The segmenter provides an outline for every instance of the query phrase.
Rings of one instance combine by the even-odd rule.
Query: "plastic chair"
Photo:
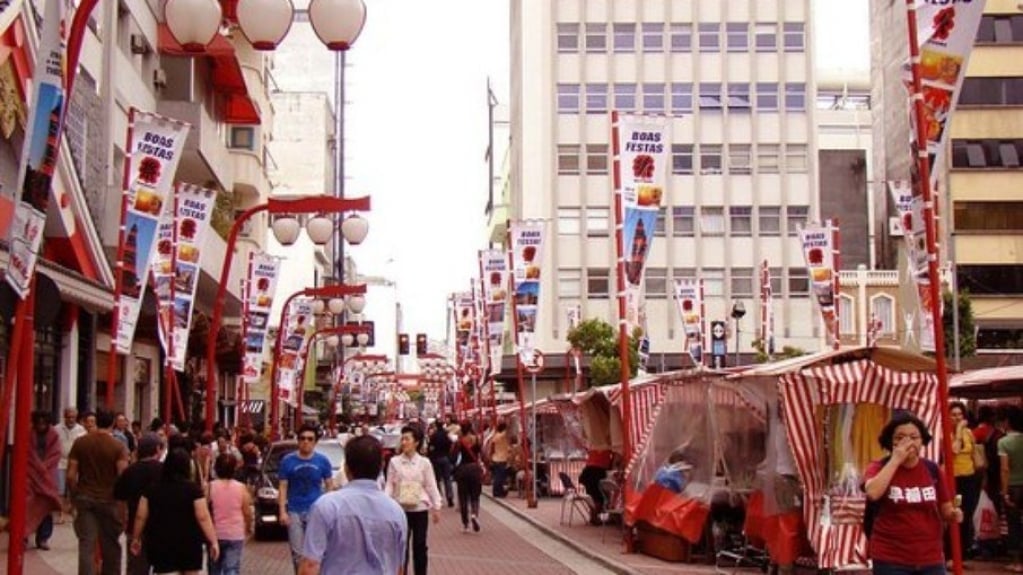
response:
[[[605,532],[605,528],[612,520],[617,519],[620,523],[623,531],[625,527],[624,520],[624,500],[621,487],[614,479],[606,478],[599,481],[599,488],[605,502],[603,511],[598,515],[602,525],[601,532],[601,541],[604,542]]]
[[[566,472],[559,472],[559,478],[563,487],[562,505],[560,519],[560,524],[565,524],[565,511],[567,506],[569,510],[568,525],[572,526],[572,519],[575,512],[579,512],[586,521],[592,515],[595,505],[592,499],[589,495],[579,492],[570,477]]]

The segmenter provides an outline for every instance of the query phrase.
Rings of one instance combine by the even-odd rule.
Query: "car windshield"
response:
[[[330,461],[332,468],[336,470],[340,468],[344,459],[344,451],[340,444],[335,442],[321,442],[315,447],[316,452],[320,453],[326,456]]]

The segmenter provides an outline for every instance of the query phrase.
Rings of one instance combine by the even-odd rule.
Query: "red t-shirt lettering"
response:
[[[874,560],[897,564],[931,565],[944,563],[943,546],[943,534],[944,524],[940,514],[940,505],[951,500],[943,475],[939,471],[936,484],[925,462],[921,461],[912,468],[899,467],[893,476],[888,489],[879,502],[869,543],[869,555]],[[883,466],[879,460],[869,466],[864,476],[867,481],[876,476]]]

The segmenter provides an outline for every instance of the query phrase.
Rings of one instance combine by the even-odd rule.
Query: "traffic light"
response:
[[[416,348],[418,356],[425,356],[428,352],[427,347],[428,347],[426,334],[420,333],[416,335]]]
[[[409,335],[405,333],[400,333],[398,336],[398,341],[399,355],[408,355],[410,351]]]

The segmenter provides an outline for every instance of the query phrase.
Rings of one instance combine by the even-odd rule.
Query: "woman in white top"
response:
[[[439,521],[442,499],[438,489],[432,465],[429,459],[419,454],[424,432],[418,427],[409,425],[402,428],[400,444],[401,454],[390,459],[385,492],[399,503],[405,511],[409,535],[408,540],[411,547],[415,575],[427,575],[427,533],[429,522],[429,516],[432,512],[434,524]],[[403,569],[404,574],[408,574],[408,547],[406,553]]]
[[[252,532],[254,518],[251,497],[246,485],[234,479],[239,460],[229,451],[218,455],[214,463],[215,479],[209,485],[209,497],[220,555],[209,563],[209,575],[239,575],[243,547],[247,535]]]

